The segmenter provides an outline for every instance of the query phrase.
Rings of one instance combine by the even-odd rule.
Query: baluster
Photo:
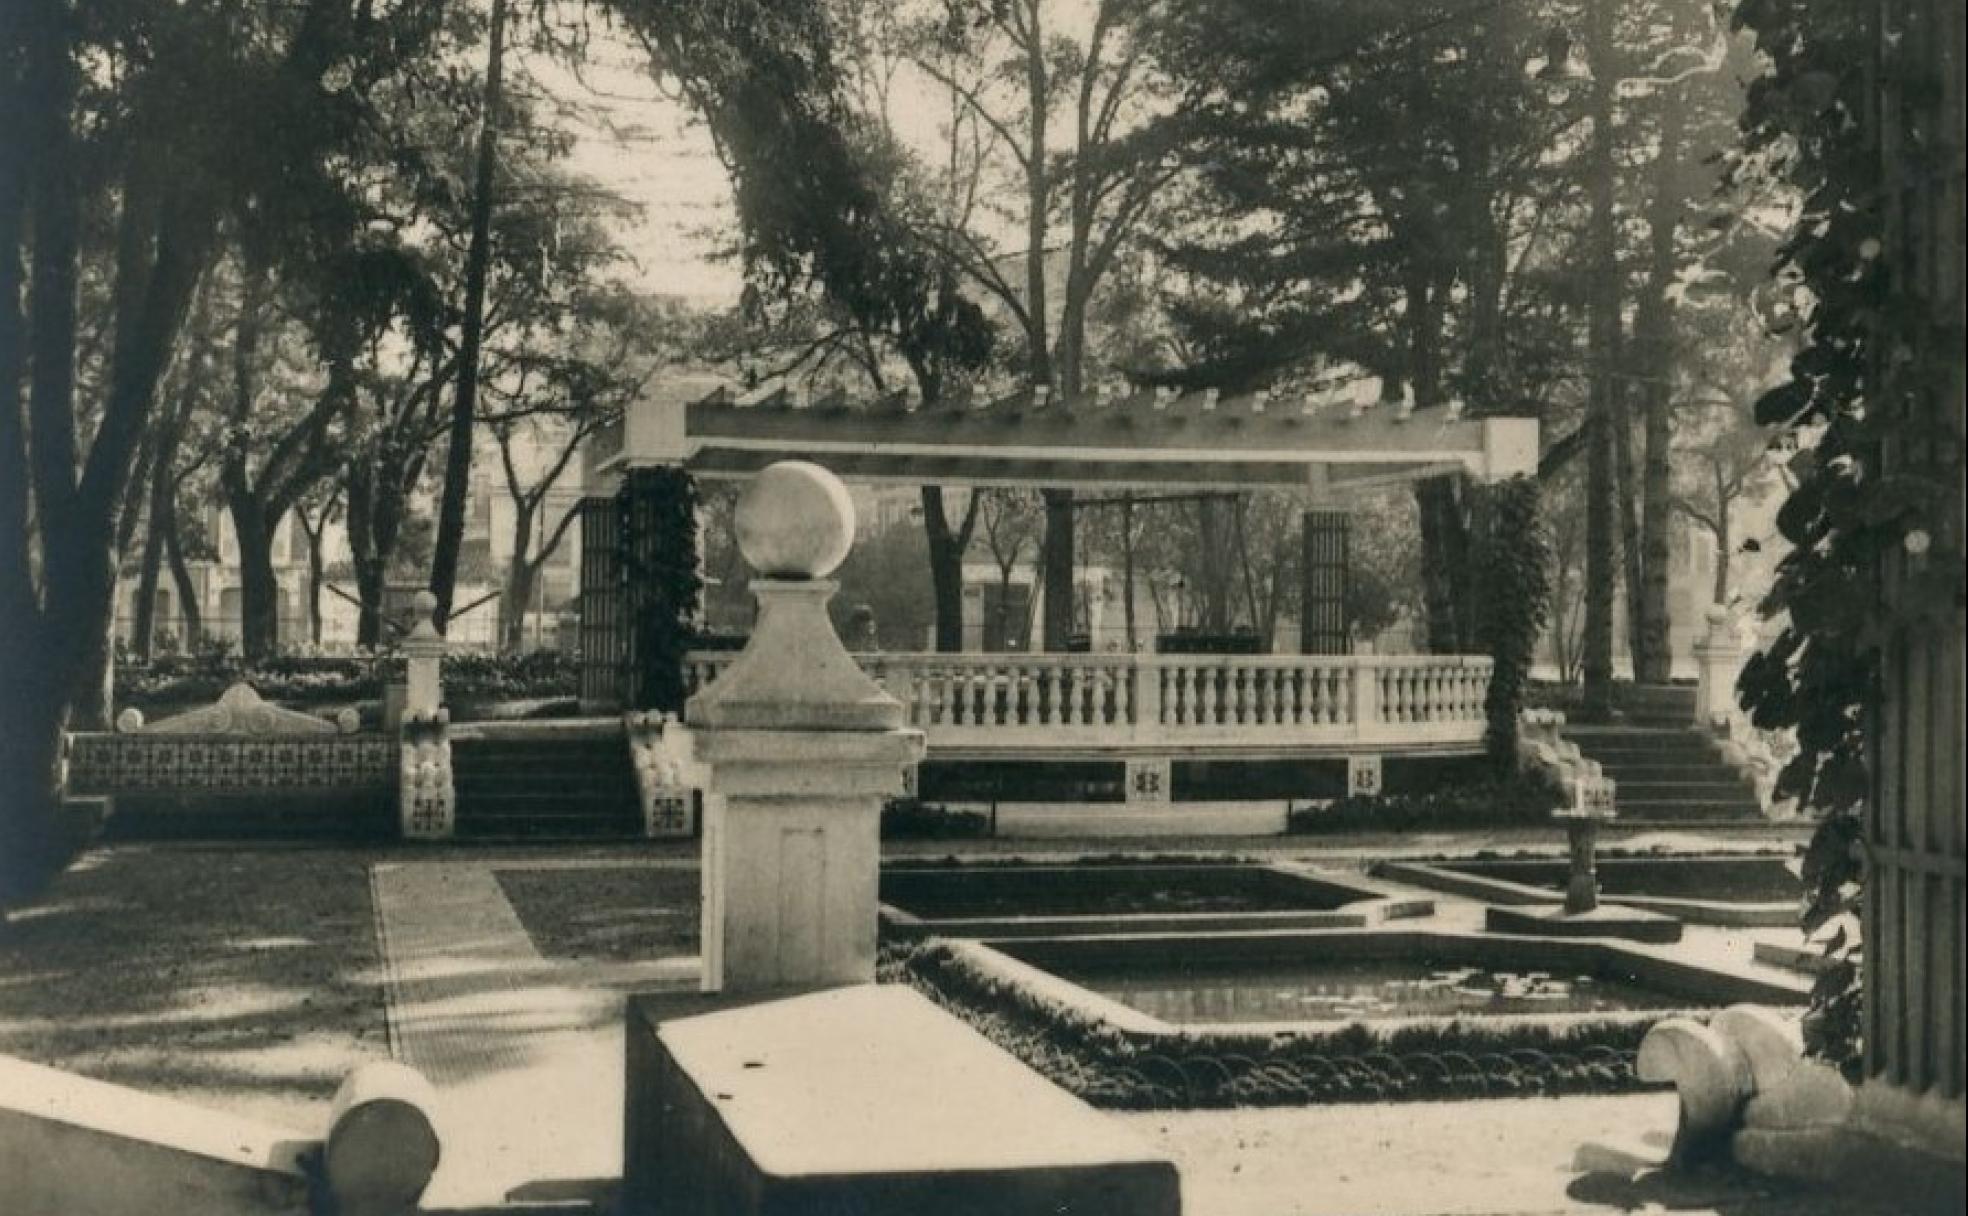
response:
[[[1042,721],[1048,727],[1061,724],[1060,709],[1061,688],[1058,668],[1049,662],[1040,672],[1043,687],[1041,699]]]
[[[1224,670],[1220,666],[1210,665],[1198,667],[1198,676],[1202,683],[1202,694],[1200,708],[1202,725],[1220,725],[1223,698],[1220,680]]]
[[[1271,708],[1273,697],[1273,683],[1278,671],[1273,668],[1257,668],[1252,672],[1257,684],[1255,699],[1256,725],[1271,725]]]
[[[1177,701],[1176,723],[1181,726],[1191,725],[1194,713],[1192,683],[1193,677],[1191,669],[1186,663],[1174,670]]]
[[[1400,724],[1406,721],[1404,707],[1401,698],[1401,669],[1394,667],[1389,667],[1382,670],[1381,702],[1383,720],[1391,724]]]

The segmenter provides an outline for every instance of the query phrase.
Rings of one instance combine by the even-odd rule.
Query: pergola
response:
[[[1167,798],[1175,757],[1345,756],[1350,790],[1378,789],[1380,755],[1480,749],[1490,661],[1479,656],[1354,656],[1344,607],[1349,545],[1348,508],[1362,489],[1458,472],[1487,483],[1536,470],[1538,422],[1518,417],[1469,418],[1456,406],[1423,409],[1330,396],[1159,390],[1056,398],[1043,389],[992,399],[849,401],[838,396],[804,401],[780,385],[742,393],[700,384],[664,386],[634,405],[620,426],[590,441],[583,520],[582,700],[597,711],[615,704],[636,668],[634,623],[663,590],[634,584],[623,569],[660,569],[665,559],[657,521],[669,469],[712,480],[742,480],[785,458],[817,461],[850,482],[1090,490],[1106,496],[1270,489],[1295,492],[1304,504],[1304,603],[1298,655],[1030,654],[884,654],[861,656],[941,757],[1084,757],[1124,761],[1128,800]],[[729,652],[693,652],[684,661],[683,686],[701,689],[730,661]]]
[[[1309,507],[1343,509],[1351,490],[1457,472],[1488,482],[1535,470],[1539,427],[1531,417],[1465,417],[1456,405],[1419,410],[1395,403],[1365,404],[1318,393],[1298,396],[1159,390],[1055,398],[1043,388],[994,399],[960,398],[911,406],[905,397],[858,403],[836,396],[803,402],[781,384],[741,394],[722,389],[693,400],[658,393],[634,405],[622,426],[597,437],[589,461],[592,478],[644,465],[674,465],[705,479],[744,479],[777,459],[816,459],[850,482],[1106,489],[1290,489],[1305,493]]]

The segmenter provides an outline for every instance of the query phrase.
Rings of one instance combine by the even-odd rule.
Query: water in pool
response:
[[[1417,960],[1364,960],[1324,963],[1281,961],[1234,968],[1091,971],[1068,975],[1073,981],[1164,1021],[1179,1024],[1287,1021],[1332,1021],[1411,1016],[1493,1015],[1665,1008],[1683,1003],[1631,982],[1560,971],[1516,970]]]

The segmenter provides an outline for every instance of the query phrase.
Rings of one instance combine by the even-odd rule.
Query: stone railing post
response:
[[[1380,666],[1368,643],[1365,649],[1357,649],[1350,667],[1352,683],[1352,724],[1355,736],[1370,736],[1377,733],[1380,725]]]
[[[761,472],[741,499],[734,518],[740,551],[756,573],[750,585],[759,603],[759,618],[745,650],[716,681],[686,702],[683,724],[665,733],[665,747],[704,794],[702,990],[741,993],[873,982],[878,911],[879,817],[884,798],[904,792],[904,772],[923,755],[923,733],[903,727],[904,707],[866,675],[840,642],[825,611],[837,584],[824,580],[848,553],[854,532],[852,503],[837,477],[815,464],[782,461]]]
[[[1704,727],[1712,725],[1716,718],[1730,715],[1735,707],[1734,686],[1742,665],[1744,650],[1732,613],[1725,606],[1713,605],[1707,611],[1705,635],[1694,643],[1692,649],[1697,665],[1696,721]]]

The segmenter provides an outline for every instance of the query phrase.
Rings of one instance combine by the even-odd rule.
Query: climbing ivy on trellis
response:
[[[680,713],[685,698],[684,659],[693,635],[702,585],[698,567],[697,497],[693,479],[682,469],[662,467],[630,470],[616,501],[621,517],[621,564],[630,642],[623,689],[626,708]]]
[[[1539,485],[1533,477],[1519,476],[1484,489],[1476,504],[1477,539],[1475,556],[1481,645],[1494,661],[1486,701],[1486,750],[1500,773],[1514,770],[1517,760],[1518,724],[1536,650],[1550,613],[1553,549],[1549,529],[1542,515]]]
[[[1841,0],[1742,0],[1736,23],[1753,31],[1770,68],[1749,89],[1734,177],[1776,176],[1801,192],[1801,215],[1778,257],[1763,313],[1777,328],[1802,331],[1803,343],[1786,380],[1758,402],[1758,419],[1769,426],[1817,431],[1815,442],[1794,464],[1800,479],[1779,513],[1779,528],[1794,548],[1784,559],[1762,612],[1786,623],[1776,640],[1747,664],[1737,691],[1758,728],[1794,730],[1799,752],[1777,779],[1776,797],[1795,797],[1820,818],[1803,866],[1810,897],[1804,928],[1819,938],[1832,964],[1817,983],[1807,1034],[1813,1051],[1851,1069],[1859,1062],[1861,950],[1858,928],[1863,810],[1870,786],[1865,752],[1868,708],[1876,699],[1883,642],[1897,631],[1952,626],[1963,596],[1961,543],[1949,519],[1951,490],[1961,479],[1960,436],[1938,434],[1926,403],[1945,400],[1961,334],[1940,332],[1926,302],[1893,275],[1885,247],[1883,161],[1873,124],[1898,124],[1900,115],[1881,112],[1881,83],[1890,80],[1905,98],[1929,96],[1943,83],[1916,74],[1921,48],[1881,34],[1881,6]],[[1923,468],[1888,467],[1881,456],[1892,445],[1944,454]],[[1891,599],[1881,591],[1888,571],[1895,575]]]

